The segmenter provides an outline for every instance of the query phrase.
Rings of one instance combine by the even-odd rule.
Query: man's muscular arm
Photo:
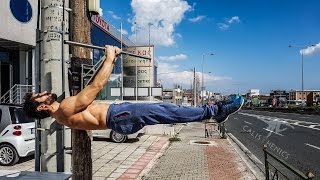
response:
[[[92,82],[81,91],[75,96],[69,98],[62,102],[62,106],[65,102],[67,107],[63,107],[68,109],[68,114],[75,114],[86,109],[88,105],[89,105],[95,100],[96,96],[107,83],[110,77],[113,67],[118,55],[119,55],[121,51],[119,48],[112,46],[106,46],[106,50],[105,51],[106,57],[103,62],[102,66],[95,76]]]

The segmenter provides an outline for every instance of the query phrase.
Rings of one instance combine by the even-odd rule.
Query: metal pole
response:
[[[197,103],[197,95],[196,91],[197,93],[196,86],[196,70],[194,66],[194,79],[193,83],[194,93],[194,99],[193,97],[194,103],[194,107],[198,106],[197,105],[196,101]]]
[[[122,82],[121,89],[121,99],[123,102],[123,94],[124,90],[123,85],[124,85],[123,78],[123,56],[121,53],[121,84]],[[122,26],[122,21],[120,25],[121,40],[121,52],[123,48],[123,41]]]
[[[265,144],[263,148],[264,153],[265,163],[265,170],[266,180],[269,180],[270,176],[269,178],[269,167],[267,157],[267,151],[266,153],[267,149],[266,151],[267,146]]]
[[[202,85],[201,90],[201,105],[203,105],[204,101],[203,93],[204,85],[204,77],[203,72],[204,74],[203,68],[204,58],[205,54],[203,54],[202,59],[202,83],[201,87]]]
[[[301,70],[302,74],[302,80],[301,78],[302,87],[302,101],[304,107],[304,101],[305,103],[304,98],[304,54],[302,49],[301,51],[301,57],[302,71]]]
[[[66,44],[78,46],[83,47],[95,49],[105,50],[105,47],[98,46],[86,44],[72,41],[66,40],[63,42]],[[150,60],[151,58],[152,57],[142,56],[135,54],[125,51],[121,51],[121,54],[123,54],[131,56],[145,59]]]
[[[136,102],[138,99],[138,81],[137,83],[138,79],[138,75],[137,71],[138,73],[137,66],[137,60],[136,58],[135,67],[135,96],[136,94],[135,98],[136,96]],[[138,23],[134,22],[135,26],[135,45],[137,45],[137,29],[136,24]]]
[[[152,63],[150,59],[149,68],[149,99],[151,102],[152,97],[151,99],[151,68],[152,64],[150,63]],[[149,25],[149,52],[151,56],[150,45],[150,39],[151,41],[150,36],[150,29],[151,23],[147,24]]]

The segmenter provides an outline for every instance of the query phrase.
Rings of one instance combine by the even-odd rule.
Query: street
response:
[[[267,145],[268,150],[304,173],[311,171],[318,178],[320,171],[320,155],[319,157],[320,149],[320,121],[319,116],[311,115],[305,115],[290,113],[271,112],[251,110],[243,110],[231,117],[229,121],[226,122],[227,131],[231,133],[245,146],[262,162],[264,162],[263,149],[263,145]]]

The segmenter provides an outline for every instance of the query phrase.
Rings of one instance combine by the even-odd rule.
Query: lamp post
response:
[[[304,51],[303,49],[305,49],[309,47],[310,46],[298,46],[290,45],[287,47],[292,48],[303,48],[301,51],[301,87],[302,95],[301,100],[302,98],[302,102],[304,105]],[[315,46],[313,43],[311,46]]]
[[[203,92],[204,88],[204,75],[203,72],[204,74],[204,69],[203,68],[204,68],[203,64],[204,66],[204,61],[205,55],[209,55],[211,56],[215,55],[212,53],[208,53],[210,54],[202,54],[202,84],[201,87],[202,85],[201,92],[201,103],[203,106],[204,102]]]

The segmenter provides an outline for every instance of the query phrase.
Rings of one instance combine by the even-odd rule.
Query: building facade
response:
[[[39,91],[41,82],[41,62],[40,57],[43,53],[37,39],[40,39],[39,33],[41,18],[38,12],[38,0],[20,1],[13,1],[5,0],[0,2],[0,20],[1,24],[0,33],[0,98],[16,85],[27,85],[31,87],[33,91]],[[91,32],[91,44],[99,46],[112,45],[114,46],[126,48],[136,45],[126,37],[121,35],[120,31],[105,20],[98,15],[93,15],[91,18],[92,25]],[[116,96],[112,95],[111,90],[114,87],[122,88],[124,84],[128,87],[135,87],[135,83],[131,84],[125,83],[125,75],[123,78],[122,67],[124,58],[119,58],[115,65],[108,83],[104,89],[98,94],[97,98],[102,100],[109,99],[107,100],[122,99],[123,94]],[[139,63],[137,69],[138,73],[138,84],[141,87],[154,87],[156,80],[156,65],[153,60],[154,52],[154,46],[151,46],[152,61],[147,68],[145,67],[140,67]],[[102,50],[92,49],[92,63],[95,64],[103,57],[104,53]],[[149,76],[148,85],[139,82],[144,81],[140,78]],[[58,39],[62,42],[60,37],[52,37],[51,40]],[[48,16],[43,16],[43,18],[51,18]]]
[[[304,104],[304,103],[308,106],[312,106],[316,104],[318,104],[318,102],[320,95],[320,90],[303,90],[305,91],[297,90],[293,90],[289,92],[289,100],[291,104],[295,104],[297,105]]]
[[[35,85],[36,81],[35,77],[37,76],[33,70],[37,67],[35,47],[36,49],[36,31],[38,24],[38,1],[12,1],[4,0],[0,2],[0,72],[0,97],[7,93],[15,84],[26,84]]]

